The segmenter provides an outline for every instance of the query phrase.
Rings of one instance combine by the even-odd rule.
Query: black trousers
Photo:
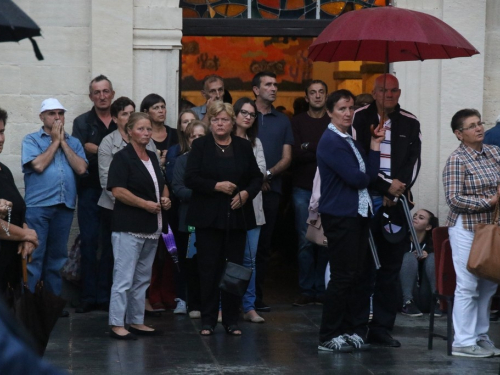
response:
[[[199,274],[201,286],[201,315],[202,325],[216,326],[217,322],[219,307],[219,301],[221,301],[222,313],[222,321],[223,325],[232,325],[237,324],[239,313],[239,309],[241,302],[241,298],[227,292],[219,290],[219,284],[225,264],[226,256],[228,260],[234,263],[242,264],[246,240],[246,230],[232,230],[228,231],[219,229],[207,228],[196,228],[196,235]],[[229,237],[226,241],[226,233]]]
[[[361,275],[362,269],[368,255],[368,244],[369,218],[360,217],[339,217],[323,214],[321,216],[324,233],[328,240],[328,250],[330,266],[330,280],[325,292],[319,338],[321,342],[327,341],[342,334],[347,334],[357,333],[358,328],[362,321],[356,320],[356,316],[353,311],[360,309],[360,296],[356,294],[356,287]]]
[[[183,258],[182,268],[185,272],[185,274],[187,289],[187,305],[189,312],[195,310],[200,312],[200,281],[198,269],[197,254],[191,258],[186,258],[189,238],[189,233],[178,231],[176,239],[179,257],[179,263],[181,263],[181,258]]]
[[[255,266],[256,299],[262,301],[264,284],[267,272],[267,268],[271,253],[271,244],[276,221],[278,214],[280,199],[280,194],[276,192],[270,191],[268,192],[263,192],[263,209],[266,223],[261,228],[257,250]]]
[[[393,329],[398,309],[401,303],[398,297],[400,295],[399,288],[399,275],[405,251],[408,247],[406,243],[408,239],[396,244],[388,242],[377,227],[380,223],[372,221],[372,231],[376,245],[381,266],[380,270],[375,270],[373,259],[371,255],[367,258],[363,268],[362,276],[358,286],[357,293],[362,304],[356,312],[356,319],[363,322],[357,334],[365,338],[369,331],[373,333],[389,332]],[[369,323],[370,304],[369,299],[373,293],[373,320]]]

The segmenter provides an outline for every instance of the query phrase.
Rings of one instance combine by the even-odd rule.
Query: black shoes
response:
[[[256,311],[265,312],[270,312],[271,310],[271,308],[262,301],[260,300],[256,300],[255,303],[255,309]]]
[[[112,338],[120,340],[137,340],[137,338],[134,334],[129,332],[127,335],[119,335],[116,333],[111,329],[109,333],[109,336]]]
[[[92,303],[88,302],[81,302],[80,306],[79,307],[75,309],[75,313],[87,313],[96,309],[96,305]]]
[[[162,332],[157,330],[149,331],[137,329],[131,326],[128,329],[129,332],[135,335],[148,336],[157,336],[162,334]]]
[[[301,307],[309,305],[314,305],[316,301],[317,300],[313,297],[308,295],[302,294],[293,302],[293,306]]]
[[[397,340],[392,337],[387,331],[381,331],[379,332],[369,332],[368,335],[368,342],[375,345],[387,347],[400,347],[401,343]]]
[[[69,317],[69,312],[67,310],[63,310],[60,315],[59,317],[61,318],[65,318]]]

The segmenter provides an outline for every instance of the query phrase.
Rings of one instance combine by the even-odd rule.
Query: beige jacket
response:
[[[266,165],[263,148],[261,141],[257,137],[253,149],[254,155],[255,155],[258,166],[260,170],[265,177],[266,171]],[[263,208],[262,192],[258,192],[260,193],[253,199],[253,203],[257,225],[260,226],[265,224],[265,218]]]

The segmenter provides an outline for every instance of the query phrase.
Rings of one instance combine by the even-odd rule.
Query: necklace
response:
[[[2,228],[5,232],[7,236],[10,236],[10,231],[9,233],[11,218],[11,214],[12,208],[10,207],[8,207],[8,217],[7,226],[5,226],[4,221],[0,221],[0,224]]]
[[[227,148],[228,148],[230,144],[222,146],[223,145],[220,145],[216,142],[214,142],[217,147],[224,153]]]

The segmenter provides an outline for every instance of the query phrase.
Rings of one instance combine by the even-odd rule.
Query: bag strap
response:
[[[493,224],[495,224],[497,225],[499,220],[500,208],[499,202],[497,199],[497,203],[496,203],[493,215]],[[500,199],[500,198],[497,193],[497,198]]]
[[[246,241],[250,252],[251,266],[252,269],[255,269],[254,258],[253,258],[251,249],[248,236],[248,231],[245,216],[243,211],[244,209],[244,205],[241,206],[241,211],[243,218],[244,227],[246,234]],[[229,241],[229,220],[231,213],[231,198],[229,198],[228,201],[228,209],[226,227],[226,261],[228,261],[227,253],[229,246],[228,247]],[[242,202],[240,191],[237,187],[237,192],[240,202]]]

